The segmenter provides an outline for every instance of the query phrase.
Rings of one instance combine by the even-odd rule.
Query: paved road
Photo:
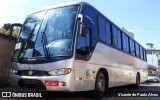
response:
[[[115,87],[117,88],[110,88],[109,91],[113,91],[112,92],[108,92],[111,93],[113,92],[114,91],[117,91],[113,93],[115,94],[113,95],[117,95],[117,97],[107,97],[107,95],[102,99],[105,100],[160,100],[160,88],[160,83],[144,83],[143,85],[142,83],[140,89],[136,90],[138,89],[133,89],[133,87],[129,86]],[[62,93],[52,92],[46,92],[48,93],[43,93],[42,96],[45,97],[43,96],[47,97],[52,100],[65,100],[63,99],[68,100],[92,100],[91,93],[91,92],[74,93],[64,93],[60,92]],[[0,91],[11,91],[18,92],[16,91],[20,92],[23,91],[23,92],[25,91],[26,93],[26,90],[21,89],[17,89],[8,87],[6,88],[0,88]],[[129,95],[133,93],[136,94],[136,96],[138,92],[139,93],[141,93],[137,95],[142,95],[140,96],[142,97],[132,97],[134,96],[130,97]],[[128,97],[122,97],[118,96],[118,93],[121,93],[121,91],[123,95],[126,95],[126,93],[129,93]],[[152,97],[145,96],[147,93],[148,96],[148,93],[152,93],[155,97]],[[11,99],[17,100],[17,99],[21,100],[23,98],[13,98]],[[8,100],[12,98],[3,98],[1,97],[0,99],[3,99]],[[159,91],[159,92],[153,92],[155,91]],[[42,98],[38,98],[37,97],[38,100]],[[43,98],[44,99],[48,100],[47,99],[47,98]],[[33,90],[29,90],[27,91],[32,91]],[[156,97],[158,94],[159,97]],[[36,98],[32,98],[35,100]],[[143,92],[148,91],[145,93]],[[123,92],[126,91],[128,92]],[[29,98],[24,98],[27,99]],[[34,92],[36,92],[35,90]],[[144,95],[145,97],[143,97]],[[118,91],[120,92],[117,92]]]

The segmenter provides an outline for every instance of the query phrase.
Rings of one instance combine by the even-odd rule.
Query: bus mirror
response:
[[[83,21],[83,15],[82,14],[78,14],[78,19],[80,19],[80,23],[84,22]]]
[[[22,28],[22,24],[18,23],[15,23],[10,26],[10,27],[9,40],[10,42],[12,38],[12,33],[14,29],[14,27],[18,27]]]
[[[86,37],[87,28],[86,27],[83,23],[83,15],[82,14],[78,14],[78,18],[80,21],[80,36],[85,37]]]
[[[87,28],[83,23],[80,28],[80,36],[85,37],[86,37],[87,29]]]

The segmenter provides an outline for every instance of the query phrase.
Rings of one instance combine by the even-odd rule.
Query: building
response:
[[[147,45],[147,49],[146,47],[147,53],[147,60],[148,64],[149,64],[153,66],[157,67],[158,70],[160,70],[160,49],[158,49],[154,48],[154,44],[150,43],[145,44]]]
[[[134,33],[130,32],[123,27],[122,26],[122,30],[126,33],[131,37],[134,38]]]

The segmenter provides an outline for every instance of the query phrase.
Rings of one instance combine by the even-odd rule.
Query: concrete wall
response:
[[[158,58],[156,54],[147,54],[147,60],[148,64],[152,65],[153,66],[158,67]]]
[[[9,70],[9,66],[11,61],[11,57],[12,57],[14,50],[15,42],[13,39],[10,43],[8,40],[8,38],[2,37],[0,35],[0,87],[3,87],[8,85],[8,80]]]

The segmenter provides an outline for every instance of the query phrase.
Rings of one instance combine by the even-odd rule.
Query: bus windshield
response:
[[[19,58],[46,57],[46,52],[47,53],[49,57],[65,56],[69,56],[72,54],[73,38],[74,29],[76,18],[78,7],[76,6],[69,6],[67,7],[57,8],[46,11],[48,12],[45,11],[33,14],[27,17],[19,34],[19,36],[15,47],[14,58]]]

